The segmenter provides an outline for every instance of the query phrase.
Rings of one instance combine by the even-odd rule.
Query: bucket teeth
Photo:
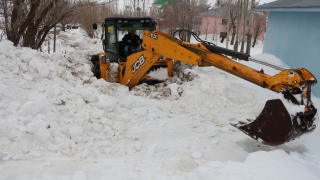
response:
[[[239,123],[231,123],[229,124],[235,127],[238,128],[242,126],[247,125],[247,123],[242,121],[237,122]]]
[[[247,119],[248,122],[250,122],[254,121],[254,119]]]

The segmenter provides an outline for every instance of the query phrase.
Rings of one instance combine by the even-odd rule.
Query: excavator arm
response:
[[[266,74],[261,70],[259,71],[228,58],[229,55],[247,61],[251,58],[249,55],[226,49],[202,42],[195,44],[188,43],[178,39],[168,34],[158,31],[149,31],[144,31],[143,50],[134,54],[130,55],[125,63],[120,63],[119,67],[118,82],[129,87],[135,86],[154,64],[160,62],[160,57],[166,57],[166,63],[170,64],[174,60],[183,62],[199,66],[213,66],[253,83],[263,88],[266,88],[275,92],[282,93],[286,99],[297,105],[304,105],[305,111],[294,114],[290,114],[281,100],[277,99],[268,101],[260,115],[253,121],[249,123],[245,122],[241,122],[232,125],[234,126],[253,138],[263,143],[270,145],[279,145],[297,138],[306,133],[311,132],[315,129],[315,123],[317,111],[311,100],[311,86],[317,83],[316,78],[307,70],[302,68],[294,69],[283,69],[277,74],[273,76]],[[300,99],[296,99],[296,95],[300,95]]]
[[[203,43],[193,44],[179,40],[167,34],[157,31],[150,32],[145,30],[143,48],[153,53],[153,54],[162,56],[190,64],[201,66],[214,66],[218,68],[255,84],[261,87],[269,89],[276,92],[280,92],[284,88],[288,89],[292,94],[300,93],[300,88],[313,85],[317,83],[316,78],[307,70],[302,68],[296,69],[286,69],[273,76],[266,74],[262,71],[256,70],[235,61],[220,53],[214,52],[207,47],[215,48],[211,45],[204,45]],[[249,55],[234,52],[241,55],[245,58],[249,58]]]

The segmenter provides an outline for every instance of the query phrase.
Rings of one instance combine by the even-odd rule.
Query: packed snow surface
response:
[[[278,94],[274,93],[213,67],[187,67],[181,74],[155,86],[142,84],[130,90],[125,86],[96,79],[91,72],[91,65],[87,58],[90,54],[96,54],[102,51],[101,40],[86,38],[79,29],[58,34],[57,53],[38,52],[27,48],[14,47],[10,41],[4,40],[0,41],[0,121],[0,180],[23,179],[51,180],[55,179],[76,180],[106,179],[119,180],[128,179],[132,180],[169,179],[173,180],[188,179],[197,180],[226,179],[291,179],[320,179],[320,156],[319,129],[294,141],[275,147],[264,145],[241,132],[229,124],[256,118],[261,111],[266,101],[270,99],[279,98]],[[284,66],[280,59],[268,54],[261,54],[262,44],[258,44],[251,52],[255,57]],[[271,75],[276,74],[276,70],[249,62],[243,63]],[[166,72],[162,70],[151,72],[149,76],[163,78]],[[314,105],[319,109],[320,99],[313,96]],[[304,111],[299,107],[292,108],[295,112]]]

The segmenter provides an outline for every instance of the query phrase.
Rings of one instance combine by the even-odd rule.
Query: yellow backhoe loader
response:
[[[279,145],[295,139],[306,133],[311,132],[316,128],[315,122],[318,118],[316,109],[311,100],[311,86],[317,83],[316,78],[307,70],[303,68],[293,69],[285,69],[267,62],[250,57],[250,55],[219,47],[211,43],[203,41],[193,33],[185,30],[180,30],[176,33],[191,33],[199,43],[193,44],[184,41],[168,34],[155,30],[155,21],[149,17],[108,17],[102,25],[105,35],[103,42],[104,52],[92,56],[91,59],[96,66],[94,73],[97,77],[105,79],[106,81],[119,83],[130,88],[135,86],[140,82],[148,78],[145,74],[151,69],[155,67],[164,66],[168,68],[168,76],[172,78],[173,72],[173,61],[178,61],[202,67],[205,66],[213,66],[253,83],[263,88],[283,94],[285,98],[289,100],[294,104],[304,106],[305,111],[295,114],[290,114],[280,99],[275,99],[267,101],[265,106],[260,115],[253,121],[248,123],[243,122],[231,124],[251,137],[267,145]],[[143,38],[140,48],[133,51],[126,58],[123,54],[123,43],[120,38],[130,30],[136,30],[138,35]],[[263,72],[250,68],[229,58],[229,56],[236,58],[240,60],[251,61],[269,66],[279,70],[278,74],[271,76]],[[97,29],[97,24],[93,24],[93,29]]]

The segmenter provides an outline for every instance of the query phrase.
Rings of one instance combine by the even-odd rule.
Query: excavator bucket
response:
[[[257,118],[257,119],[250,123],[240,122],[232,125],[251,137],[267,145],[277,146],[298,138],[306,133],[312,132],[316,128],[315,122],[315,118],[317,111],[312,104],[308,107],[309,111],[305,111],[304,113],[299,113],[294,115],[290,115],[283,103],[280,99],[275,99],[267,101],[263,110]]]

